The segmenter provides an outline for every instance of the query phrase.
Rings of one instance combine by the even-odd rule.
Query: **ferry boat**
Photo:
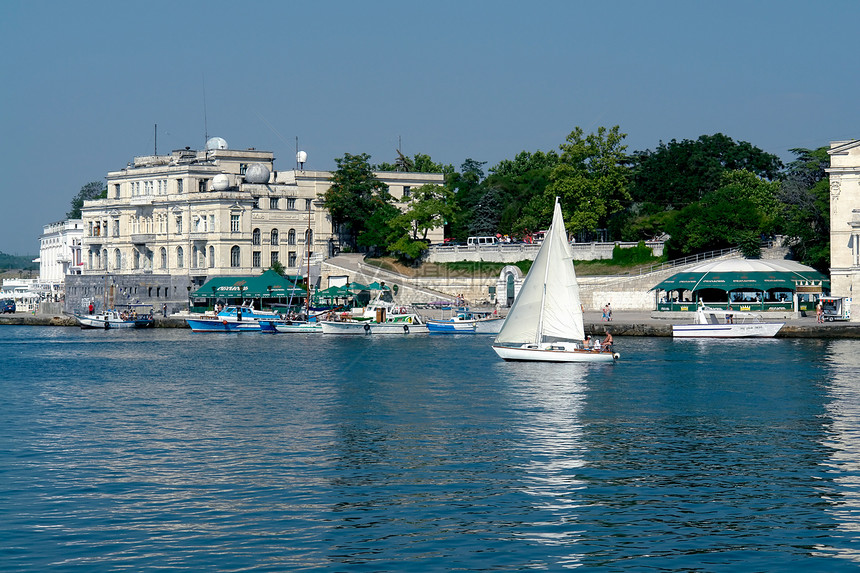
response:
[[[760,314],[748,312],[736,311],[703,307],[699,307],[696,312],[694,324],[688,324],[672,325],[673,338],[729,338],[774,337],[780,329],[784,326],[785,322],[765,322]]]

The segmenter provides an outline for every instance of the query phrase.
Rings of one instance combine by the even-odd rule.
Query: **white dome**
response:
[[[256,163],[249,166],[245,174],[245,181],[248,183],[252,183],[261,184],[268,183],[270,174],[269,169],[264,165],[260,163]]]
[[[206,143],[206,150],[224,150],[228,149],[228,146],[226,140],[220,137],[213,137],[208,139]]]
[[[215,176],[212,181],[212,185],[213,189],[219,191],[223,191],[229,188],[230,183],[229,179],[227,175],[222,173]]]

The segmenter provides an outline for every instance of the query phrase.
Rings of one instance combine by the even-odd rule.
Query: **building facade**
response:
[[[40,281],[44,283],[57,284],[62,284],[68,274],[81,274],[83,263],[81,252],[81,248],[83,236],[83,221],[79,219],[71,219],[43,226],[43,232],[40,238],[40,253],[38,261],[40,265]]]
[[[853,289],[856,285],[860,294],[860,140],[831,142],[829,152],[831,165],[828,171],[830,183],[831,295],[853,298]],[[860,313],[855,313],[856,318],[851,320],[860,320]]]
[[[211,138],[202,152],[187,148],[164,155],[135,157],[124,169],[107,173],[107,198],[85,202],[82,211],[82,275],[67,292],[67,307],[79,307],[85,299],[94,298],[109,306],[126,302],[139,304],[152,302],[159,309],[166,303],[171,309],[187,301],[187,293],[216,276],[258,275],[278,261],[290,275],[307,275],[309,267],[336,253],[337,239],[333,232],[331,218],[318,197],[330,188],[330,171],[274,170],[274,153],[255,149],[231,150],[222,138]],[[398,203],[408,196],[413,187],[444,182],[443,174],[384,172],[376,174]],[[433,241],[442,241],[442,228],[429,237]]]

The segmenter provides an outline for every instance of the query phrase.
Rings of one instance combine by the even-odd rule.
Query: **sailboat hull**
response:
[[[560,343],[550,343],[548,344],[525,344],[517,346],[510,346],[494,344],[493,348],[499,357],[507,361],[571,362],[586,363],[612,363],[618,359],[619,355],[611,351],[601,351],[587,350]]]

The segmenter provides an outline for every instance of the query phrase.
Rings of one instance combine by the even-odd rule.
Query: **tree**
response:
[[[411,234],[413,239],[426,239],[428,231],[443,226],[446,220],[450,219],[453,214],[453,193],[445,187],[431,184],[425,184],[412,191],[406,210],[400,217],[411,227]]]
[[[673,139],[668,144],[660,143],[655,151],[636,151],[632,159],[631,197],[636,202],[657,204],[664,210],[682,208],[702,198],[721,184],[722,174],[728,171],[741,170],[749,171],[764,179],[773,180],[779,175],[782,165],[779,158],[745,142],[735,142],[729,137],[719,133],[712,135],[702,135],[696,141],[686,140],[679,142]]]
[[[813,150],[798,148],[789,150],[798,157],[787,166],[785,179],[782,183],[778,196],[786,241],[796,259],[826,273],[830,263],[830,189],[829,178],[825,170],[830,164],[827,146]]]
[[[286,270],[282,263],[278,259],[271,264],[269,269],[274,271],[280,275],[285,277]]]
[[[107,197],[107,189],[103,183],[99,181],[93,181],[84,185],[75,197],[71,200],[71,210],[65,215],[70,219],[79,219],[83,216],[81,210],[85,200],[103,199]]]
[[[347,153],[341,158],[334,159],[338,167],[331,177],[332,185],[322,196],[325,208],[329,211],[334,226],[342,243],[346,242],[356,248],[358,237],[366,231],[374,213],[380,206],[391,202],[392,198],[388,191],[387,185],[375,177],[368,161],[370,157],[368,154],[352,155]]]
[[[375,171],[402,171],[422,173],[453,173],[455,168],[451,165],[445,165],[434,162],[430,156],[426,154],[418,153],[412,158],[405,156],[397,149],[398,157],[393,164],[385,162],[373,167]]]
[[[545,194],[548,200],[558,196],[567,215],[567,226],[570,231],[590,231],[605,227],[610,215],[621,210],[630,199],[627,189],[628,170],[625,166],[626,156],[624,152],[627,146],[621,143],[627,135],[620,132],[619,125],[608,130],[604,127],[599,127],[597,132],[584,136],[582,128],[578,127],[567,136],[566,143],[560,145],[561,155],[558,163],[553,169]]]
[[[745,256],[758,256],[760,248],[760,235],[773,232],[778,222],[778,205],[776,195],[779,189],[779,182],[766,181],[747,171],[739,170],[723,174],[723,185],[705,195],[702,199],[682,209],[669,223],[670,240],[667,245],[673,256],[736,246],[740,245]]]

